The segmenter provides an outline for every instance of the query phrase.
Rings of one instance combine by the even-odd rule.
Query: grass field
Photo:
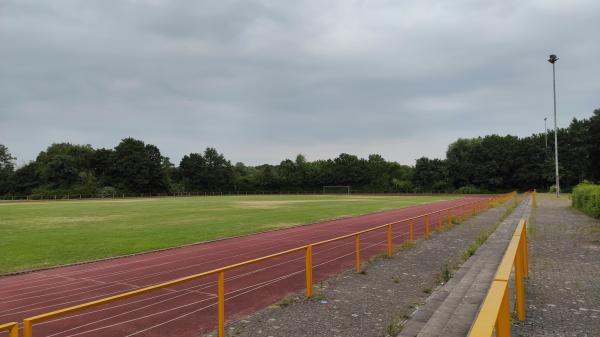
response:
[[[127,254],[286,227],[345,216],[356,215],[438,201],[453,198],[447,196],[241,196],[199,197],[141,199],[6,203],[0,205],[0,274]]]

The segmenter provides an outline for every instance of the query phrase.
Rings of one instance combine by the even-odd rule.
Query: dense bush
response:
[[[595,185],[587,182],[583,182],[574,188],[572,194],[572,206],[586,213],[591,216],[596,218],[600,218],[600,185]]]

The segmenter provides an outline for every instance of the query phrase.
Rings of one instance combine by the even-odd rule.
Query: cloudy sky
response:
[[[0,5],[0,139],[23,165],[52,142],[71,142],[111,148],[128,135],[156,145],[177,164],[183,154],[202,151],[207,146],[215,147],[233,162],[242,161],[249,164],[274,163],[302,152],[310,160],[333,157],[344,151],[364,156],[373,153],[410,165],[419,156],[443,157],[448,143],[459,137],[470,137],[492,133],[524,136],[543,131],[543,118],[552,114],[552,72],[546,56],[554,52],[560,59],[557,64],[559,126],[566,126],[573,117],[589,117],[594,109],[600,107],[600,0],[551,1],[505,0],[498,1],[466,0],[263,1],[75,0],[1,0]]]

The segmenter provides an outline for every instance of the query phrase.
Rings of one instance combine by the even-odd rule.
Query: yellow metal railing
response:
[[[18,331],[19,331],[17,322],[12,322],[8,323],[0,325],[0,332],[2,332],[4,331],[8,332],[8,337],[18,337]]]
[[[469,337],[491,337],[495,329],[496,337],[510,337],[511,333],[509,295],[509,281],[514,266],[515,275],[514,280],[515,303],[517,319],[521,321],[525,319],[525,300],[524,277],[528,277],[528,256],[527,241],[526,220],[521,219],[510,242],[496,273],[490,288],[482,304],[479,312],[469,332]]]
[[[89,302],[30,317],[23,320],[23,337],[33,337],[33,324],[93,307],[128,298],[175,285],[213,275],[217,275],[218,296],[218,337],[224,337],[225,311],[224,273],[227,271],[304,250],[305,257],[306,297],[313,297],[312,252],[314,247],[349,238],[354,237],[356,246],[356,271],[361,272],[360,243],[360,235],[384,228],[387,230],[387,253],[390,257],[393,253],[392,226],[404,223],[409,223],[409,239],[413,241],[413,223],[423,218],[425,226],[425,239],[429,239],[430,233],[430,216],[437,214],[446,217],[448,226],[452,225],[453,215],[461,214],[462,218],[474,215],[492,206],[506,201],[515,197],[517,192],[512,192],[506,194],[440,210],[417,216],[396,221],[364,230],[280,252],[230,265],[200,273],[157,284]],[[10,337],[17,337],[17,332],[13,333]],[[8,326],[15,323],[10,323],[1,327]],[[442,226],[441,222],[438,226]]]

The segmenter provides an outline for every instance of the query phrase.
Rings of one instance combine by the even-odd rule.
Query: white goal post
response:
[[[323,194],[345,194],[350,195],[351,191],[350,186],[323,186]]]

